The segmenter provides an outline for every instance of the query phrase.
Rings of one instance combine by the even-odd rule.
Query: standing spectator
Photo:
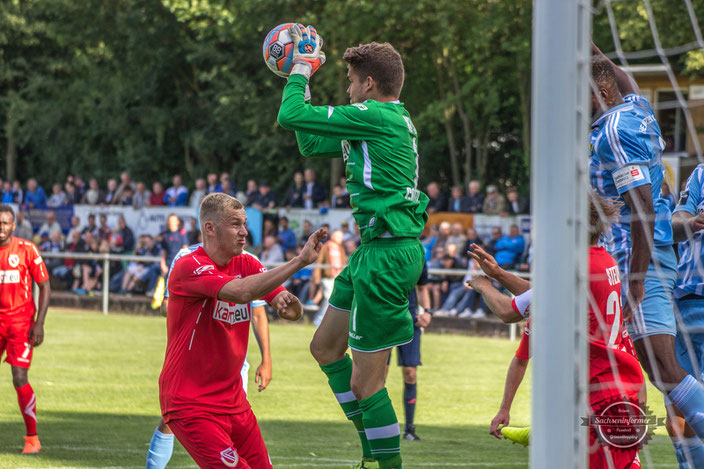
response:
[[[173,207],[176,206],[186,206],[188,199],[188,191],[186,187],[182,185],[182,180],[180,175],[177,174],[173,176],[172,183],[173,185],[169,188],[166,191],[164,199],[165,205]]]
[[[233,194],[235,191],[234,185],[231,180],[228,172],[222,172],[220,175],[219,180],[221,188],[221,192],[222,190],[224,193],[224,188],[226,184],[229,186]]]
[[[498,188],[494,185],[488,185],[487,188],[487,194],[483,204],[482,212],[487,215],[501,215],[506,209],[506,202],[504,196],[498,192]]]
[[[284,251],[288,251],[295,250],[297,243],[296,236],[294,232],[289,227],[289,221],[287,217],[284,216],[279,218],[279,222],[278,241],[281,245]]]
[[[313,227],[312,223],[308,220],[307,219],[303,221],[301,238],[300,239],[303,244],[313,232]]]
[[[468,189],[468,196],[467,194],[469,213],[482,213],[483,205],[485,198],[484,194],[481,193],[481,186],[479,181],[474,180],[469,182]]]
[[[516,215],[525,214],[529,213],[529,209],[530,205],[529,201],[526,197],[519,195],[518,191],[514,186],[508,190],[507,195],[508,202],[507,205],[507,215]]]
[[[15,194],[12,189],[12,185],[10,181],[6,181],[3,183],[2,202],[4,204],[10,204],[15,202]]]
[[[105,214],[101,214],[99,218],[99,224],[97,232],[98,232],[96,237],[99,243],[105,240],[109,240],[112,234],[112,230],[110,228],[107,223],[107,217]]]
[[[16,227],[13,233],[16,237],[31,241],[33,237],[33,228],[29,220],[26,219],[26,212],[22,211],[18,211],[16,215],[16,219],[15,221]]]
[[[307,188],[304,185],[304,181],[303,174],[299,171],[295,171],[293,178],[293,184],[289,186],[281,205],[287,208],[303,208],[304,204],[304,196]]]
[[[218,181],[218,177],[216,173],[209,173],[207,176],[207,187],[206,189],[208,194],[212,193],[221,192],[222,190],[222,186]]]
[[[247,181],[246,198],[246,206],[252,206],[256,204],[259,204],[260,194],[258,185],[255,180],[251,179]]]
[[[281,247],[278,243],[276,237],[272,236],[265,236],[262,243],[263,249],[259,257],[261,262],[266,265],[270,263],[284,262],[284,255],[283,251]]]
[[[116,231],[117,234],[121,237],[122,241],[120,244],[120,249],[121,253],[127,253],[132,251],[135,247],[135,239],[134,234],[131,228],[127,226],[126,219],[122,215],[118,217],[118,225]]]
[[[235,192],[233,187],[229,178],[223,178],[223,181],[221,185],[221,192],[230,195],[234,197],[235,196]]]
[[[163,276],[167,275],[171,264],[178,251],[182,248],[188,246],[188,240],[186,230],[181,227],[181,222],[176,214],[170,214],[167,219],[167,231],[162,234],[161,249],[161,272]]]
[[[334,230],[330,236],[330,239],[323,245],[315,264],[330,265],[330,268],[322,268],[318,267],[313,270],[313,275],[312,282],[318,288],[322,288],[322,299],[319,310],[314,319],[314,325],[319,326],[322,321],[328,306],[328,301],[333,290],[334,280],[344,268],[347,263],[347,258],[343,244],[343,235],[341,230]]]
[[[504,269],[512,269],[520,259],[525,249],[525,239],[521,235],[518,226],[514,224],[510,226],[509,235],[503,237],[498,240],[495,246],[496,253],[495,256],[496,262]]]
[[[116,198],[115,203],[116,205],[127,206],[132,206],[133,202],[133,196],[134,192],[131,186],[127,186],[122,190]]]
[[[200,205],[202,199],[207,193],[207,187],[205,179],[199,177],[195,182],[195,188],[191,195],[189,200],[189,204],[192,208],[197,209]]]
[[[462,186],[456,185],[451,188],[451,197],[448,204],[448,211],[456,213],[470,213],[470,202],[468,198],[464,196]]]
[[[125,171],[120,174],[120,185],[116,188],[115,199],[117,204],[126,205],[130,205],[132,204],[123,204],[123,194],[127,189],[133,194],[137,186],[132,182],[130,172]]]
[[[24,192],[19,181],[15,180],[12,187],[13,188],[14,198],[13,202],[17,204],[22,204],[24,201]]]
[[[338,209],[343,209],[350,208],[350,198],[349,194],[343,193],[343,187],[339,185],[335,185],[333,189],[333,194],[331,198],[331,208]]]
[[[157,181],[153,183],[152,190],[151,194],[149,198],[149,206],[165,206],[165,196],[164,189],[162,183]]]
[[[87,224],[82,230],[82,235],[85,239],[86,233],[90,233],[94,237],[99,237],[99,229],[96,223],[95,216],[94,214],[89,214]]]
[[[54,232],[49,238],[48,242],[44,243],[39,248],[42,253],[47,252],[56,253],[64,251],[64,243],[61,236],[61,232]],[[63,258],[45,258],[45,264],[49,272],[51,272],[57,267],[63,265]]]
[[[322,184],[316,180],[316,172],[312,169],[306,169],[304,172],[305,188],[305,192],[303,196],[304,202],[304,207],[307,209],[311,209],[318,208],[319,204],[326,200],[325,190]]]
[[[85,193],[82,199],[82,203],[93,205],[101,204],[105,202],[105,196],[104,191],[100,190],[98,182],[96,178],[91,178],[89,181],[89,188]]]
[[[88,189],[84,180],[81,175],[76,175],[73,182],[75,189],[75,193],[74,204],[81,203],[85,194]]]
[[[272,191],[268,182],[262,181],[259,186],[259,194],[258,207],[256,206],[254,207],[261,210],[272,209],[276,207],[276,194]]]
[[[447,210],[447,199],[444,193],[442,193],[437,183],[435,182],[430,182],[427,186],[427,193],[429,200],[427,208],[427,212],[430,213],[442,212]]]
[[[345,221],[342,221],[340,227],[341,232],[342,230],[343,236],[343,242],[347,242],[349,240],[354,238],[354,233],[350,230],[349,226],[349,222]]]
[[[46,221],[39,227],[38,233],[47,233],[50,237],[57,232],[62,236],[62,230],[60,224],[56,221],[56,216],[52,211],[47,212]]]
[[[151,193],[146,187],[146,186],[142,181],[138,182],[137,181],[135,193],[133,195],[132,200],[134,209],[140,209],[149,205]]]
[[[483,247],[483,242],[479,236],[476,230],[472,226],[466,230],[465,234],[466,242],[462,252],[463,257],[466,261],[468,259],[467,255],[467,251],[471,250],[471,244],[476,244],[481,247]]]
[[[27,181],[27,191],[25,195],[25,203],[29,209],[47,209],[47,197],[45,192],[43,188],[37,184],[36,179],[32,178]]]
[[[202,242],[200,234],[200,230],[198,226],[198,221],[195,217],[191,217],[189,223],[189,229],[187,235],[189,246],[195,244]]]
[[[113,178],[109,178],[107,182],[107,190],[105,194],[104,204],[116,204],[117,200],[116,196],[118,187],[117,180]]]
[[[78,232],[79,236],[80,236],[82,232],[82,228],[80,224],[80,218],[75,215],[71,217],[71,227],[68,232],[66,240],[72,240],[73,238],[73,234],[74,232]]]
[[[47,202],[47,206],[52,209],[60,207],[66,204],[67,198],[66,194],[62,189],[61,184],[55,183],[52,187],[52,195],[48,198]]]
[[[495,255],[496,251],[496,244],[503,236],[503,234],[500,227],[493,227],[491,231],[491,239],[487,242],[485,250],[491,254],[491,255]]]
[[[73,205],[81,202],[79,197],[74,183],[67,181],[64,185],[64,191],[66,194],[66,205]]]

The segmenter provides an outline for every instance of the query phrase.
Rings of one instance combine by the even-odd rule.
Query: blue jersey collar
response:
[[[604,113],[595,121],[593,123],[591,127],[594,128],[600,126],[606,118],[615,113],[631,110],[634,106],[633,102],[624,102],[624,103],[616,106],[608,110]]]

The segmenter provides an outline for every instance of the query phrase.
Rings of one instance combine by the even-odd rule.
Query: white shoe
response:
[[[455,308],[453,308],[449,310],[449,315],[452,316],[457,316],[458,312],[459,311]]]
[[[448,316],[448,311],[443,309],[437,309],[433,314],[433,316],[444,317]]]
[[[470,309],[466,309],[457,315],[457,317],[462,318],[471,318],[473,314],[471,310]]]
[[[486,313],[483,309],[479,308],[474,313],[473,312],[471,317],[475,319],[482,319],[486,318]]]

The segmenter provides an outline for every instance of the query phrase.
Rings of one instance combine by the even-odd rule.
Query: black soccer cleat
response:
[[[421,441],[420,437],[417,436],[415,432],[415,425],[408,425],[404,431],[403,434],[403,439],[413,441]]]

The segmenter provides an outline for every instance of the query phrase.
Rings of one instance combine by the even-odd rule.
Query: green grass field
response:
[[[162,365],[165,343],[165,319],[117,314],[106,316],[91,312],[51,310],[47,320],[45,344],[37,349],[29,378],[38,396],[39,432],[43,448],[39,456],[19,456],[24,428],[17,406],[8,364],[0,366],[0,468],[99,467],[143,467],[149,440],[159,417],[157,379]],[[426,334],[423,339],[423,366],[419,372],[419,394],[416,421],[422,442],[402,442],[405,468],[441,467],[468,467],[513,468],[528,467],[528,450],[490,436],[487,429],[500,403],[506,369],[518,343],[502,339]],[[307,350],[314,329],[311,325],[271,325],[274,378],[268,389],[258,394],[253,384],[253,374],[260,358],[253,339],[250,343],[250,397],[275,467],[349,467],[361,454],[354,429],[343,417],[322,374]],[[676,467],[674,454],[662,428],[641,454],[645,467]],[[530,424],[530,382],[527,376],[514,404],[511,424],[519,426]],[[388,386],[399,416],[403,416],[401,374],[393,359]],[[170,467],[197,467],[177,443]],[[661,397],[653,397],[651,407],[658,416],[665,416]],[[649,387],[649,396],[658,395]]]

